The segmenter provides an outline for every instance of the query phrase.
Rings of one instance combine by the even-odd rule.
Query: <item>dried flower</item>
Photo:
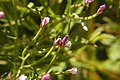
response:
[[[92,3],[93,0],[85,0],[85,4],[89,4]]]
[[[67,72],[73,74],[77,74],[77,68],[72,68],[68,70],[67,71]]]
[[[48,17],[44,17],[44,18],[41,23],[41,25],[42,27],[48,24],[50,20],[50,18]]]
[[[54,44],[55,45],[57,46],[58,44],[59,46],[62,47],[68,42],[69,35],[66,35],[62,38],[64,39],[58,38],[56,39],[55,37]]]
[[[27,80],[27,76],[25,76],[24,74],[22,75],[17,79],[20,80]]]
[[[42,76],[41,80],[50,80],[50,74],[46,74]]]
[[[97,11],[98,14],[104,13],[102,12],[105,10],[106,6],[105,4],[103,5],[101,5]]]
[[[2,19],[6,16],[4,16],[4,12],[2,11],[0,11],[0,19]]]

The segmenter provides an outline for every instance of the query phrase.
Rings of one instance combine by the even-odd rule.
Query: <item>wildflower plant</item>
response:
[[[9,80],[66,80],[64,77],[68,78],[68,80],[79,80],[84,77],[87,80],[90,72],[97,70],[100,71],[103,69],[99,69],[98,63],[94,64],[95,63],[91,61],[97,58],[93,57],[95,56],[97,51],[97,47],[99,47],[100,46],[95,43],[101,39],[101,38],[97,37],[102,33],[103,29],[104,28],[97,28],[89,27],[89,26],[94,24],[86,23],[93,19],[98,18],[96,17],[100,15],[105,13],[104,12],[106,8],[106,4],[102,4],[102,5],[96,7],[92,13],[90,7],[95,4],[94,2],[98,0],[35,0],[32,2],[28,0],[23,0],[19,1],[13,0],[6,0],[11,4],[10,6],[11,10],[13,9],[13,11],[12,11],[8,10],[9,5],[8,7],[4,1],[0,1],[1,2],[0,9],[1,9],[0,14],[0,21],[2,25],[0,25],[4,28],[1,33],[5,33],[5,37],[2,40],[7,39],[0,46],[3,46],[4,51],[1,51],[1,55],[6,55],[4,64],[8,64],[8,66],[10,65],[8,73],[6,77],[3,73],[3,75],[1,75],[1,79],[5,79],[9,78]],[[108,36],[113,40],[116,38],[112,36]],[[62,10],[57,8],[61,8],[62,6]],[[102,35],[103,38],[106,35]],[[94,56],[90,55],[94,53]],[[103,48],[99,48],[98,51],[101,49]],[[1,62],[0,62],[1,65],[3,63]],[[89,54],[90,52],[91,50],[91,54]],[[97,80],[101,80],[103,79],[99,79]],[[78,75],[83,74],[80,76]],[[57,5],[58,7],[55,6]],[[105,43],[108,44],[110,43]],[[1,35],[0,38],[1,39]]]

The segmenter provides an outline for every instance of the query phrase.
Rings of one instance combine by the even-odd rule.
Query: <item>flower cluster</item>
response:
[[[61,47],[63,47],[68,41],[69,35],[66,35],[62,38],[64,39],[59,38],[55,38],[54,41],[54,45],[58,46],[56,45],[59,45]]]

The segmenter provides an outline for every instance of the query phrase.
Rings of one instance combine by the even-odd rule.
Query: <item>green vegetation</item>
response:
[[[84,0],[0,0],[0,80],[18,80],[19,76],[23,74],[27,77],[28,80],[45,80],[40,78],[46,74],[51,77],[51,80],[120,80],[120,0],[93,0],[89,3]],[[71,73],[69,69],[77,69],[77,73]],[[102,9],[99,8],[102,4]],[[50,20],[47,19],[50,18]]]

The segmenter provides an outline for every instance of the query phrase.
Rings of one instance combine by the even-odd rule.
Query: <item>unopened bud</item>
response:
[[[0,19],[2,19],[6,16],[4,16],[4,12],[2,11],[0,11]]]
[[[54,39],[54,44],[55,46],[60,45],[58,46],[63,47],[68,41],[69,35],[66,35],[62,38],[64,39],[59,38],[55,39],[57,38]]]
[[[89,4],[92,3],[92,0],[85,0],[85,4]]]
[[[59,38],[55,38],[54,41],[54,45],[61,45],[61,40],[63,39]]]
[[[46,74],[42,76],[41,80],[50,80],[50,74]]]
[[[22,75],[17,79],[20,80],[27,80],[27,76],[25,76],[24,74]]]
[[[69,36],[70,35],[65,35],[62,40],[62,46],[63,46],[67,43]]]
[[[106,6],[105,4],[103,5],[101,5],[97,11],[98,14],[104,13],[102,12],[105,10]]]
[[[44,18],[41,23],[41,25],[42,27],[48,24],[50,20],[50,18],[48,17],[44,17]]]

